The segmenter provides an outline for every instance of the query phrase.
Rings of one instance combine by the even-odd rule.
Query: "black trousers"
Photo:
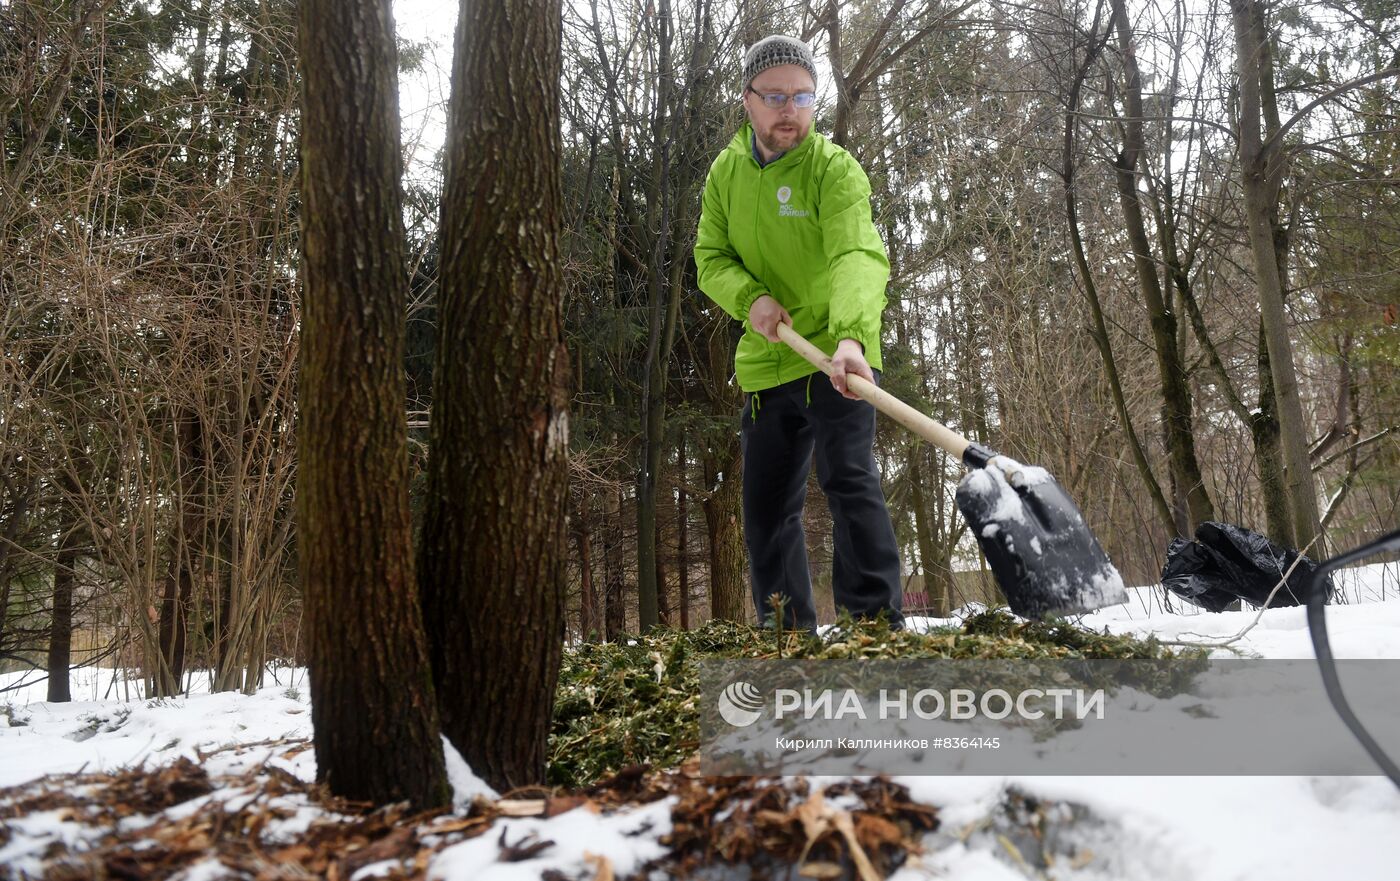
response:
[[[747,395],[741,420],[744,528],[750,561],[753,598],[760,622],[771,623],[773,608],[770,596],[778,593],[786,602],[785,627],[812,629],[816,624],[802,516],[813,452],[820,486],[825,493],[833,519],[834,553],[832,579],[835,604],[857,617],[873,617],[883,611],[892,624],[903,624],[898,549],[873,452],[876,410],[868,402],[844,399],[821,373]]]

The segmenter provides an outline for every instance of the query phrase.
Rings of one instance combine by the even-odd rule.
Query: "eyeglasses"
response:
[[[791,95],[783,93],[761,93],[749,86],[746,90],[759,96],[765,106],[776,110],[785,107],[789,100],[799,109],[806,109],[813,106],[816,97],[814,92],[801,92]]]

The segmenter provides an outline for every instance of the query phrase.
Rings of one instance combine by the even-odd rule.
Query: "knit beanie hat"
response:
[[[745,53],[743,64],[743,80],[746,88],[761,71],[775,66],[792,64],[804,68],[811,76],[815,86],[817,78],[812,52],[808,45],[800,40],[782,35],[774,35],[765,38],[752,45]]]

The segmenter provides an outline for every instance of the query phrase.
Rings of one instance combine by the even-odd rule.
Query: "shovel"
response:
[[[1026,618],[1072,615],[1127,601],[1121,577],[1086,524],[1076,504],[1046,470],[1018,463],[960,435],[859,376],[847,373],[848,390],[932,444],[961,460],[970,469],[959,482],[955,500],[970,526],[1013,613]],[[834,371],[829,357],[783,322],[776,329],[784,343],[829,376]]]

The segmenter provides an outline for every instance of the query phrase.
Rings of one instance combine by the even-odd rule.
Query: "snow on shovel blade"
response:
[[[958,486],[956,501],[972,528],[1014,613],[1028,618],[1073,614],[1127,601],[1122,581],[1071,499],[1044,469],[1023,466],[963,437],[860,376],[847,373],[847,387],[883,413],[949,454],[960,458],[971,469]],[[775,332],[789,347],[826,374],[833,375],[836,369],[827,355],[785,323],[779,323]]]
[[[972,467],[959,483],[955,497],[1008,600],[1012,612],[1027,619],[1072,615],[1127,601],[1122,579],[1090,530],[1075,503],[1047,471],[991,453],[983,467]],[[982,461],[969,461],[969,465],[981,465]]]

